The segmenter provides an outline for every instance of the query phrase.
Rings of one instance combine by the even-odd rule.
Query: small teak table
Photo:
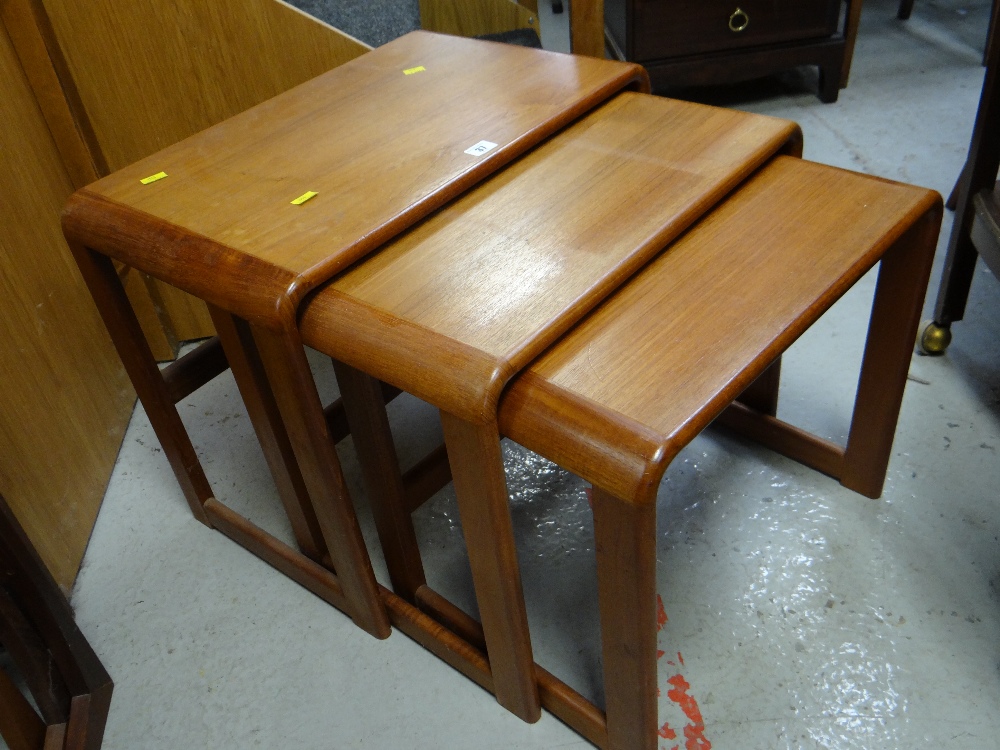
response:
[[[662,475],[677,453],[714,420],[788,456],[838,479],[844,486],[875,499],[882,490],[941,218],[941,198],[934,192],[778,156],[538,359],[506,391],[498,411],[501,433],[591,482],[606,705],[606,731],[591,738],[605,748],[656,748],[656,497]],[[877,261],[881,263],[852,421],[845,448],[804,432],[776,418],[778,356]]]

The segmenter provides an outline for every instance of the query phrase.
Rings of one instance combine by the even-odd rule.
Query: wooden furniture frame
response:
[[[996,274],[1000,274],[1000,205],[996,185],[1000,162],[1000,40],[996,20],[1000,3],[994,1],[989,36],[986,47],[985,78],[966,162],[954,191],[955,215],[932,321],[924,326],[920,334],[920,346],[926,353],[939,354],[944,352],[951,340],[951,324],[963,319],[977,261],[980,256]]]
[[[839,480],[845,486],[873,499],[881,494],[941,217],[940,197],[933,193],[779,156],[537,361],[506,390],[499,412],[500,433],[591,481],[607,717],[607,748],[657,748],[655,500],[662,475],[676,454],[713,420]],[[780,354],[877,261],[882,260],[852,422],[845,448],[811,435],[776,418]]]
[[[0,670],[0,735],[12,750],[95,750],[101,746],[113,689],[110,677],[74,621],[71,608],[2,497],[0,495],[0,640],[13,659],[37,708],[37,713],[6,672]]]
[[[646,76],[639,66],[414,32],[75,193],[64,212],[63,227],[74,255],[197,519],[217,528],[349,614],[358,625],[379,638],[389,635],[389,617],[414,619],[418,613],[394,613],[373,575],[304,352],[296,320],[300,303],[313,288],[612,95],[625,88],[649,89]],[[212,494],[175,408],[176,402],[225,366],[217,347],[160,375],[115,273],[113,259],[131,265],[207,301],[225,353],[247,403],[303,555],[227,509]],[[524,684],[534,687],[534,676],[498,676],[498,699],[520,715],[537,717],[537,704],[523,708]],[[436,474],[432,467],[414,478],[418,493],[426,476]]]

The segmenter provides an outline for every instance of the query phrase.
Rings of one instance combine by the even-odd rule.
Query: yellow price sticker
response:
[[[412,75],[427,70],[423,65],[403,70],[404,75]]]
[[[169,175],[162,171],[160,172],[142,179],[139,181],[144,185],[146,185],[160,180],[167,177]]]
[[[317,195],[318,193],[314,191],[308,191],[297,198],[291,201],[291,205],[301,205],[308,201]]]

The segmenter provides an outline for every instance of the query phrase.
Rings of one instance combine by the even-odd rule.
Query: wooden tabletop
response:
[[[633,93],[622,93],[318,291],[307,303],[299,325],[305,342],[357,368],[412,393],[459,417],[474,422],[495,419],[497,398],[507,380],[761,164],[782,148],[797,152],[800,136],[796,125],[787,121]]]
[[[67,236],[257,323],[290,316],[304,292],[367,253],[622,88],[649,89],[645,72],[639,66],[415,31],[82,189],[71,198],[63,218]],[[292,202],[310,192],[316,195],[297,205]],[[167,176],[144,184],[142,180],[163,173]]]
[[[640,485],[649,478],[657,479],[679,450],[703,429],[789,345],[878,260],[885,250],[941,199],[931,191],[779,156],[578,325],[511,384],[499,409],[502,433],[544,454],[564,467],[625,498],[641,496]]]

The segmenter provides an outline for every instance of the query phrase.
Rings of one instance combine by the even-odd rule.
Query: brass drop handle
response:
[[[729,18],[729,26],[730,30],[736,33],[741,32],[749,25],[750,20],[748,14],[740,8],[738,6]]]

